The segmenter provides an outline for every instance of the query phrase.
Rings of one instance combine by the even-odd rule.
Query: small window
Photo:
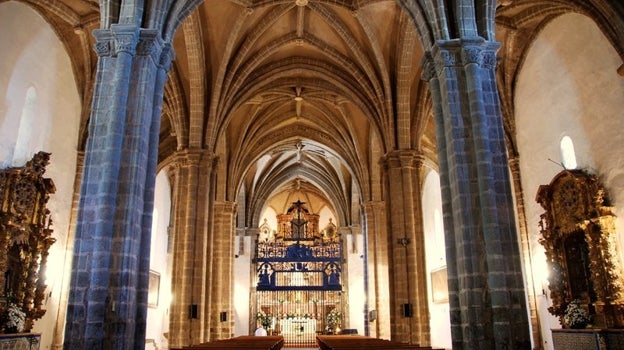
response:
[[[577,164],[576,157],[574,147],[572,139],[568,136],[564,136],[561,140],[560,145],[562,161],[563,165],[565,169],[577,169]]]
[[[28,158],[31,149],[33,138],[32,133],[35,120],[35,115],[38,101],[37,98],[37,93],[34,87],[30,86],[26,92],[24,104],[22,110],[19,126],[17,133],[17,137],[15,149],[13,157],[13,165],[25,162]]]

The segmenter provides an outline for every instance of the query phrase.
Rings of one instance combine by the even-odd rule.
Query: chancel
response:
[[[110,0],[4,0],[0,2],[0,316],[0,349],[86,349],[297,348],[301,349],[366,348],[497,349],[616,349],[624,343],[624,136],[624,2],[604,0],[477,1],[441,0]]]

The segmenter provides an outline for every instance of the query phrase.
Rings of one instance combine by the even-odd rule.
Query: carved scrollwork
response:
[[[622,268],[615,238],[615,217],[605,189],[595,176],[579,170],[564,170],[553,179],[550,184],[540,186],[536,200],[545,210],[540,219],[541,236],[539,241],[545,249],[547,261],[550,270],[549,281],[550,294],[553,304],[549,309],[552,314],[560,317],[561,322],[567,305],[574,299],[580,299],[586,308],[592,312],[594,317],[594,326],[624,328],[624,289]]]

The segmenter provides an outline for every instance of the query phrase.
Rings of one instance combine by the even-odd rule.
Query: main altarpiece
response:
[[[345,293],[343,291],[343,242],[335,224],[330,221],[323,229],[319,231],[319,215],[310,212],[301,201],[296,201],[285,213],[277,215],[278,229],[273,231],[266,222],[260,226],[253,263],[255,267],[255,304],[252,311],[258,324],[267,329],[269,333],[283,335],[287,345],[304,345],[315,344],[315,334],[339,332],[343,323]]]

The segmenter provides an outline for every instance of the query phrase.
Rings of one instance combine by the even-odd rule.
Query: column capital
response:
[[[141,29],[138,36],[138,40],[136,52],[137,56],[145,56],[150,57],[155,64],[160,64],[160,56],[165,44],[157,30],[149,29]]]
[[[140,34],[138,47],[137,48],[137,55],[149,56],[154,64],[165,71],[169,71],[171,67],[171,64],[175,57],[175,53],[170,42],[164,41],[157,30],[147,29],[143,29]]]
[[[164,43],[163,47],[160,53],[160,58],[157,62],[160,67],[166,71],[170,71],[172,61],[175,59],[175,52],[172,47],[171,43],[167,42],[165,43]]]
[[[444,68],[455,68],[464,67],[471,64],[476,64],[483,68],[495,69],[497,60],[496,53],[500,47],[500,43],[492,41],[488,41],[482,38],[473,38],[469,39],[438,40],[431,50],[426,53],[423,58],[423,80],[429,80],[434,77],[433,72],[441,73]]]
[[[183,167],[198,166],[202,164],[208,164],[213,168],[216,164],[218,157],[215,153],[204,149],[185,149],[176,151],[172,158],[173,158],[173,165],[179,167]]]
[[[135,26],[131,25],[113,24],[110,29],[97,29],[92,32],[96,40],[95,46],[95,50],[99,57],[116,56],[120,53],[123,52],[133,56],[137,53],[137,47],[139,43],[139,29]]]
[[[112,31],[115,55],[125,52],[133,56],[136,54],[137,47],[139,38],[139,30],[136,26],[128,25],[115,24],[110,26]]]
[[[112,32],[108,29],[97,29],[92,32],[95,38],[95,43],[94,48],[96,53],[99,57],[103,57],[112,56],[113,52],[112,50],[113,46],[113,42],[114,38]]]
[[[425,159],[423,154],[421,152],[413,150],[394,150],[387,153],[384,158],[384,161],[386,168],[411,168],[420,169],[423,164]]]

